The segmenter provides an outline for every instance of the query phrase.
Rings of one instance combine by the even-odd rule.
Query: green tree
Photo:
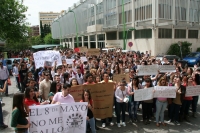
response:
[[[52,38],[52,34],[50,33],[48,34],[44,37],[44,43],[47,44],[59,44],[59,40],[54,39]]]
[[[172,44],[168,50],[167,53],[169,55],[176,55],[180,57],[181,57],[180,46],[179,47],[178,43],[174,43],[176,44]],[[182,56],[184,57],[190,53],[191,52],[190,49],[191,45],[192,47],[192,43],[190,43],[186,41],[184,43],[183,41],[181,46],[182,52]]]
[[[35,45],[39,45],[44,43],[44,42],[40,35],[38,36],[36,36],[35,39]]]
[[[27,11],[27,7],[26,7],[16,0],[0,0],[0,36],[1,39],[12,42],[13,41],[19,42],[20,40],[24,39],[24,35],[25,37],[27,33],[27,28],[26,23],[25,21],[26,17],[24,13]]]

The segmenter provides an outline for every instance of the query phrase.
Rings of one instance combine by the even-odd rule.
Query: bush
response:
[[[200,47],[198,48],[197,48],[196,52],[200,52]]]
[[[180,57],[181,57],[180,47],[179,47],[178,43],[174,43],[176,44],[172,44],[168,50],[166,54],[171,55],[176,55]],[[184,57],[189,54],[190,54],[191,50],[190,52],[190,48],[192,45],[193,44],[188,42],[184,41],[186,42],[182,42],[182,47],[181,45],[182,53],[182,57]]]

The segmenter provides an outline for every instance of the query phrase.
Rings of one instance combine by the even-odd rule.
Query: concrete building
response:
[[[51,12],[39,12],[39,22],[42,21],[42,25],[48,24],[46,25],[51,25],[52,21],[53,20],[59,16],[60,14],[61,13]]]
[[[33,36],[38,36],[39,34],[39,25],[35,25],[37,26],[33,26],[29,27],[31,28],[31,33],[28,35]]]
[[[197,47],[200,47],[200,0],[124,0],[124,5],[126,29],[135,28],[136,30],[128,32],[127,36],[127,40],[126,49],[129,49],[143,52],[151,50],[152,55],[163,54],[167,51],[171,44],[176,43],[179,41],[187,41],[193,44],[191,48],[192,51],[196,51]],[[77,21],[77,28],[78,34],[79,46],[86,46],[90,48],[111,47],[109,46],[118,47],[123,47],[123,37],[122,4],[122,0],[79,0],[81,1],[69,8],[57,18],[53,20],[52,25],[52,35],[54,39],[61,39],[61,43],[73,48],[77,46],[76,35],[76,25],[74,19],[74,11]],[[133,43],[132,47],[127,46],[129,42]],[[72,10],[73,12],[69,11]]]

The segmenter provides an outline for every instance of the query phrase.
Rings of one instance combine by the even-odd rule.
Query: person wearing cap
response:
[[[4,67],[2,62],[0,62],[0,82],[1,86],[5,87],[4,86],[5,83],[9,77],[9,72],[6,66],[5,65]],[[6,88],[5,95],[8,96],[8,85],[6,85]]]

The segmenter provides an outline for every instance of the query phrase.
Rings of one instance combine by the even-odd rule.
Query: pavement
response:
[[[165,121],[167,124],[167,126],[163,127],[165,126],[156,127],[156,125],[155,120],[152,120],[150,124],[146,125],[143,124],[142,119],[142,113],[140,110],[138,113],[138,118],[140,121],[136,123],[128,123],[129,119],[128,118],[128,114],[126,114],[126,127],[121,126],[121,128],[118,128],[116,124],[116,118],[114,117],[113,116],[113,121],[115,124],[114,126],[106,126],[106,128],[101,128],[101,121],[99,120],[97,120],[97,126],[100,127],[100,130],[97,130],[97,133],[190,133],[188,132],[196,133],[200,133],[200,101],[199,99],[197,113],[197,118],[190,117],[190,123],[186,122],[182,122],[180,126],[178,126],[172,123],[168,124],[167,121]],[[0,133],[14,133],[14,130],[11,126],[10,128],[11,118],[13,98],[13,94],[17,93],[18,89],[16,88],[16,84],[13,77],[11,80],[12,85],[10,86],[9,87],[9,95],[7,98],[4,94],[0,95],[0,99],[2,97],[5,104],[2,108],[3,108],[3,111],[4,123],[8,125],[10,127],[6,128],[8,129],[0,130]],[[167,115],[167,111],[165,114],[165,120],[167,120],[168,120]],[[190,114],[192,114],[191,111]]]

